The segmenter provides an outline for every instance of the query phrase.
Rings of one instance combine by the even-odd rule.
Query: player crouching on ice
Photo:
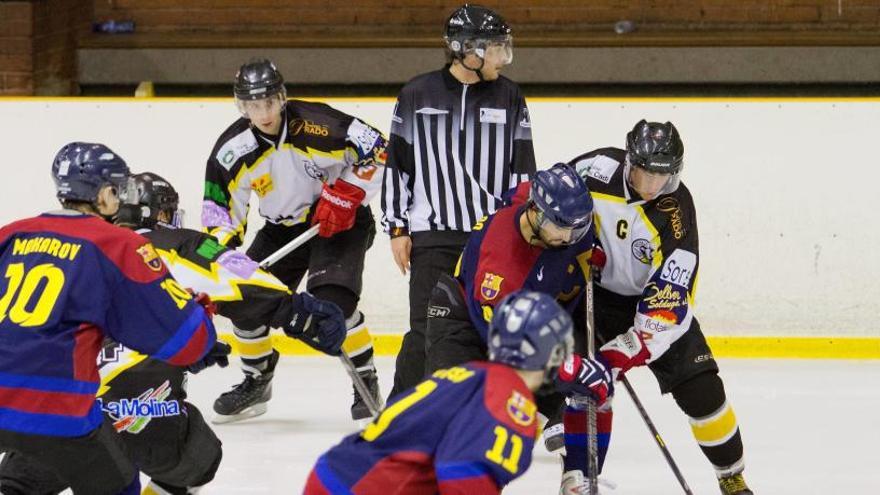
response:
[[[7,452],[0,470],[1,491],[7,495],[58,493],[70,486],[75,494],[140,494],[138,467],[129,458],[125,446],[95,396],[99,389],[97,362],[105,336],[114,339],[180,374],[185,366],[202,369],[225,357],[223,345],[218,343],[209,313],[172,278],[147,239],[110,224],[126,194],[129,169],[123,160],[105,145],[73,142],[60,149],[53,162],[52,174],[63,209],[16,222],[0,229],[0,272],[7,274],[0,286],[0,450]],[[167,413],[181,410],[168,406]],[[159,401],[150,400],[149,410]]]
[[[212,309],[229,318],[240,328],[249,329],[262,326],[283,328],[287,333],[328,354],[337,354],[345,337],[345,323],[341,310],[331,303],[318,300],[305,293],[294,295],[272,275],[261,270],[245,254],[220,246],[211,235],[180,227],[179,196],[171,184],[156,174],[142,173],[128,179],[128,200],[120,208],[115,223],[134,229],[153,243],[156,255],[164,262],[181,287],[177,292],[183,297],[186,288],[196,292],[209,294],[212,300]],[[167,365],[107,339],[99,361],[103,385],[101,398],[105,415],[119,433],[138,468],[152,480],[143,493],[151,495],[184,495],[212,480],[222,458],[221,444],[196,407],[186,401],[184,368]],[[25,466],[26,460],[16,455],[11,463],[4,464],[2,482],[6,483],[10,477],[30,489],[25,493],[55,493],[64,488],[62,483],[55,492],[35,490],[36,485],[31,482],[25,485],[20,478],[28,473],[40,473],[39,467]],[[242,414],[258,414],[265,403],[259,403]],[[229,349],[225,343],[218,343],[226,349],[221,355],[224,367]],[[196,372],[204,368],[191,366],[190,371]],[[51,474],[33,477],[55,478]]]
[[[533,393],[543,386],[552,383],[565,359],[603,372],[585,378],[580,389],[602,401],[608,390],[607,372],[600,363],[573,356],[572,319],[551,296],[537,292],[519,291],[508,296],[499,306],[491,322],[488,335],[488,361],[476,361],[437,371],[415,387],[396,395],[380,415],[360,433],[349,436],[320,457],[309,477],[304,493],[308,495],[346,494],[364,495],[495,494],[528,469],[537,428],[537,409]]]
[[[117,223],[129,226],[152,241],[158,254],[183,286],[209,295],[219,314],[230,319],[237,330],[268,332],[267,328],[281,328],[287,334],[328,355],[338,355],[346,335],[346,321],[341,309],[331,302],[318,299],[305,292],[294,294],[276,277],[260,268],[258,264],[242,252],[220,245],[212,235],[180,227],[179,195],[171,184],[158,175],[148,172],[132,176],[138,193],[135,204],[123,206]],[[271,380],[273,372],[265,372],[259,377],[248,374],[240,387],[261,392],[247,400],[251,405],[234,414],[218,416],[213,422],[227,422],[263,414],[272,392],[271,383],[264,387],[252,387],[247,383],[252,380]]]

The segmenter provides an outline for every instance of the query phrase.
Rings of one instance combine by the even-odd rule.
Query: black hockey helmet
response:
[[[449,42],[453,40],[462,41],[476,39],[503,39],[511,34],[511,28],[497,12],[482,6],[469,4],[465,4],[453,12],[447,20],[445,28],[445,39]]]
[[[631,165],[639,167],[656,174],[677,174],[682,170],[683,162],[684,146],[677,130],[672,123],[647,122],[643,119],[627,134],[626,141],[627,160]]]
[[[267,59],[255,58],[240,67],[235,78],[234,93],[237,100],[260,100],[281,93],[285,99],[286,94],[283,77],[273,63]]]
[[[145,172],[131,176],[135,191],[134,198],[121,208],[116,222],[121,225],[153,228],[159,221],[159,214],[163,212],[167,215],[167,223],[177,227],[182,226],[182,213],[179,209],[179,196],[177,192],[169,182],[157,174],[149,172]]]

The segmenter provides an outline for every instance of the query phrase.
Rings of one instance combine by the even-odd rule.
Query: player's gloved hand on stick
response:
[[[206,313],[209,318],[213,318],[217,313],[217,307],[213,302],[208,294],[203,292],[195,293],[190,289],[186,290],[192,294],[193,294],[194,302],[202,306]]]
[[[222,368],[229,365],[228,356],[231,351],[231,346],[230,346],[224,342],[217,340],[211,350],[199,361],[188,366],[186,369],[192,373],[198,373],[208,367],[216,365]]]
[[[593,360],[573,354],[567,358],[559,369],[556,379],[556,387],[559,392],[569,396],[585,396],[592,397],[596,402],[597,406],[601,406],[613,393],[613,387],[611,373],[601,356]]]
[[[591,266],[596,270],[601,271],[605,266],[607,262],[607,257],[605,252],[601,245],[596,244],[592,247],[591,256],[589,261]]]
[[[315,349],[330,355],[338,355],[346,335],[346,326],[344,314],[340,308],[334,303],[316,298],[306,292],[293,295],[293,317],[283,328],[286,334],[301,340]]]
[[[354,224],[357,210],[366,195],[364,190],[341,179],[337,179],[333,185],[325,183],[322,190],[320,199],[317,204],[312,224],[320,223],[319,233],[320,237],[329,237],[352,228]]]
[[[601,355],[605,360],[612,371],[615,381],[619,374],[625,372],[634,367],[644,365],[650,357],[650,353],[641,334],[631,327],[628,331],[616,337],[602,346],[600,350]]]

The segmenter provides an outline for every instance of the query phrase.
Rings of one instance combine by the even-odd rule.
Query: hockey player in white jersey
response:
[[[593,199],[598,238],[608,257],[595,290],[595,320],[597,336],[603,343],[601,353],[615,373],[623,373],[635,366],[647,365],[657,378],[662,393],[671,393],[681,410],[688,416],[694,437],[717,473],[722,494],[752,495],[743,478],[743,445],[737,421],[718,372],[718,367],[694,314],[694,300],[699,264],[696,212],[690,192],[681,181],[684,162],[684,147],[674,124],[641,121],[626,135],[626,150],[611,147],[598,149],[579,156],[570,162],[587,183]],[[600,460],[604,460],[610,434],[611,413],[609,409],[598,414]],[[567,445],[566,470],[578,469],[585,446]],[[578,429],[583,414],[569,410],[565,418],[566,428]],[[582,438],[566,434],[566,442]]]
[[[320,103],[287,99],[282,75],[269,60],[255,59],[241,66],[234,84],[235,102],[243,116],[222,133],[208,158],[202,215],[202,226],[224,246],[237,247],[243,243],[251,193],[258,195],[260,215],[267,221],[247,251],[249,257],[260,262],[313,225],[320,222],[319,236],[272,265],[268,270],[294,291],[308,271],[307,290],[320,299],[332,302],[342,309],[347,321],[348,335],[343,347],[379,404],[381,400],[373,359],[372,339],[365,326],[363,314],[357,309],[361,291],[365,252],[371,246],[376,229],[368,202],[380,190],[387,140],[382,133],[358,119]],[[235,329],[235,335],[240,344],[245,381],[220,396],[214,404],[217,423],[240,419],[246,410],[269,400],[272,373],[279,355],[272,347],[266,327],[253,330]],[[350,415],[357,421],[371,416],[364,401],[356,391]]]

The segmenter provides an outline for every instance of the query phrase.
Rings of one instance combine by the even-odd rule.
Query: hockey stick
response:
[[[598,495],[598,434],[596,401],[592,398],[587,398],[587,453],[589,489],[589,495]],[[586,345],[588,358],[592,361],[595,357],[595,334],[592,266],[587,275],[585,300],[586,320]]]
[[[358,373],[353,363],[344,350],[340,350],[340,359],[346,371],[349,375],[353,383],[355,388],[363,399],[373,417],[377,416],[379,412],[378,405],[370,393],[368,388],[362,378]],[[313,238],[319,232],[320,224],[316,224],[307,230],[264,259],[260,264],[260,268],[266,269]]]
[[[307,230],[266,258],[259,264],[260,268],[265,269],[272,265],[313,238],[319,231],[320,224],[316,224]]]
[[[646,410],[626,376],[621,374],[618,378],[618,382],[622,382],[645,424],[661,451],[667,463],[671,469],[686,495],[693,495],[693,494],[660,434],[648,414]]]
[[[346,370],[351,378],[355,388],[364,401],[373,418],[377,417],[380,411],[380,408],[374,397],[370,393],[366,384],[358,373],[354,364],[346,353],[342,349],[339,356]]]

